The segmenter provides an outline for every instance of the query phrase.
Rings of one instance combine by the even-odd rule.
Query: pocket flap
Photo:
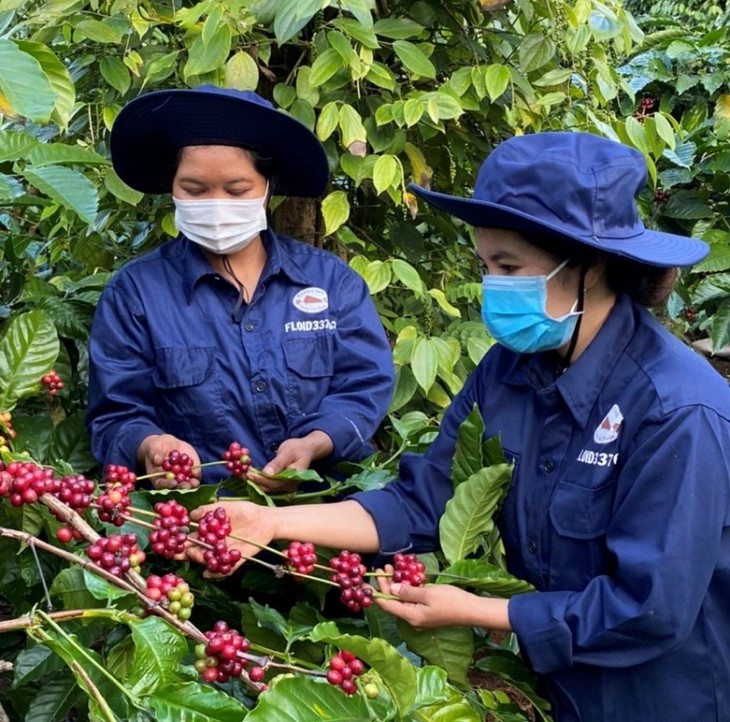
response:
[[[317,336],[308,338],[293,338],[287,339],[282,343],[287,367],[296,374],[304,378],[318,378],[332,376],[334,365],[331,336]]]
[[[594,488],[589,488],[567,481],[561,481],[557,486],[549,508],[550,518],[555,529],[562,536],[579,539],[590,539],[603,535],[607,530],[611,515],[615,490],[615,483],[610,483]]]
[[[160,348],[156,349],[157,364],[154,373],[156,385],[160,388],[170,389],[201,384],[212,373],[215,360],[215,349],[206,347],[200,348]]]

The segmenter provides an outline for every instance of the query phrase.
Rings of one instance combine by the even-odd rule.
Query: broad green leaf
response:
[[[366,48],[373,50],[380,48],[379,42],[373,31],[372,27],[365,26],[350,18],[340,17],[333,20],[333,25],[339,28],[343,33],[357,41]]]
[[[65,675],[51,680],[46,679],[37,689],[24,717],[24,722],[46,722],[50,720],[67,719],[72,707],[78,704],[79,688],[71,675]]]
[[[532,86],[543,87],[547,87],[556,85],[560,85],[569,80],[574,71],[572,69],[558,68],[549,71],[544,74],[538,79],[532,82]]]
[[[188,54],[188,59],[182,71],[185,79],[212,71],[224,65],[228,57],[231,47],[231,30],[227,24],[220,24],[208,43],[204,43],[202,33],[193,42]]]
[[[393,647],[384,640],[379,638],[369,639],[347,634],[340,634],[334,622],[326,622],[316,626],[310,637],[314,642],[325,641],[354,654],[377,672],[391,695],[401,715],[411,706],[415,698],[416,682],[414,667]]]
[[[475,403],[471,411],[459,426],[456,439],[454,455],[451,467],[451,473],[452,483],[457,486],[472,476],[485,466],[482,450],[483,437],[485,428],[482,416],[477,405]]]
[[[72,566],[61,571],[54,580],[50,590],[52,597],[61,599],[64,609],[83,609],[103,606],[98,601],[89,591],[86,582],[86,577],[83,569],[78,566]]]
[[[674,150],[676,146],[676,140],[673,128],[663,113],[659,112],[654,114],[654,119],[657,132],[659,136],[671,150]]]
[[[492,596],[507,597],[527,592],[534,591],[534,587],[527,582],[513,576],[504,570],[480,559],[466,559],[457,562],[442,570],[436,581],[441,584],[450,584],[465,588],[482,591]]]
[[[428,665],[416,670],[417,682],[417,687],[416,698],[412,710],[416,710],[422,707],[444,702],[454,695],[455,690],[448,684],[446,671],[440,667]]]
[[[82,42],[86,39],[99,43],[119,44],[122,39],[122,34],[119,29],[109,23],[91,18],[86,18],[76,23],[74,27],[74,42]]]
[[[370,294],[374,295],[385,289],[390,284],[392,276],[390,266],[382,261],[378,260],[367,263],[369,264],[360,272],[369,287]]]
[[[48,46],[42,43],[27,41],[18,41],[18,47],[36,59],[40,64],[56,96],[51,119],[63,128],[67,127],[73,113],[76,99],[75,86],[67,67],[51,50]]]
[[[350,65],[357,56],[352,46],[347,38],[341,33],[337,31],[329,31],[327,34],[327,39],[332,49],[336,51],[344,65]]]
[[[109,603],[113,602],[116,599],[128,596],[132,593],[117,586],[96,574],[90,570],[85,568],[83,571],[84,583],[86,588],[95,599]]]
[[[438,369],[438,354],[433,343],[433,339],[426,337],[418,337],[414,342],[410,362],[412,371],[417,382],[424,392],[428,392],[435,381]]]
[[[399,619],[398,627],[404,642],[411,651],[422,657],[430,664],[443,668],[451,681],[461,686],[467,686],[468,682],[466,674],[471,665],[474,649],[472,628],[467,626],[448,626],[431,629],[417,630]]]
[[[173,684],[156,690],[145,698],[145,705],[153,711],[155,722],[240,722],[247,717],[247,709],[232,696],[220,690],[195,682]]]
[[[526,74],[532,71],[539,69],[548,63],[554,56],[556,51],[555,44],[547,37],[541,33],[533,33],[524,37],[519,44],[519,67],[522,72]]]
[[[400,409],[412,399],[418,388],[418,384],[412,371],[408,366],[396,365],[396,381],[394,394],[388,411],[392,413]]]
[[[132,188],[121,180],[112,167],[107,169],[104,179],[104,185],[114,196],[131,205],[137,205],[143,198],[144,194]]]
[[[394,274],[399,281],[407,288],[419,295],[421,295],[426,291],[422,280],[416,269],[412,265],[401,259],[395,258],[391,262],[391,267]]]
[[[699,192],[691,190],[679,190],[673,193],[663,208],[663,215],[672,218],[688,220],[694,220],[713,217],[713,211],[711,207],[705,203]]]
[[[174,73],[177,68],[178,62],[178,57],[181,51],[176,50],[171,52],[162,54],[158,54],[151,58],[145,65],[143,69],[143,87],[150,85],[156,85],[167,78]]]
[[[394,89],[396,86],[396,78],[392,71],[384,65],[378,62],[373,62],[369,68],[365,76],[366,80],[367,80],[378,87],[390,90]]]
[[[311,84],[311,68],[304,66],[299,69],[296,78],[296,92],[299,99],[305,102],[313,108],[319,103],[320,93],[318,89]],[[314,126],[314,122],[308,125]]]
[[[718,274],[714,274],[704,279],[700,282],[692,295],[692,303],[699,305],[715,299],[730,295],[730,273],[722,273]]]
[[[318,56],[312,66],[310,77],[310,82],[313,87],[318,87],[322,85],[335,75],[343,66],[343,61],[339,54],[332,48],[328,48]]]
[[[0,38],[0,90],[9,103],[13,111],[36,122],[45,122],[49,120],[57,99],[57,94],[39,62],[30,54],[21,50],[16,43],[8,39]]]
[[[106,655],[106,661],[107,669],[118,679],[127,679],[132,672],[134,661],[135,645],[131,635],[127,635],[118,643],[113,645]]]
[[[393,42],[393,50],[405,67],[415,75],[433,79],[436,75],[436,68],[428,57],[419,46],[404,40],[397,40]]]
[[[55,673],[64,668],[62,661],[48,648],[40,644],[21,650],[15,660],[13,668],[13,687],[17,688],[35,681],[51,678]]]
[[[367,134],[360,115],[355,108],[344,103],[340,108],[339,113],[339,125],[342,136],[342,144],[344,148],[348,149],[353,143],[358,142],[366,143]]]
[[[415,125],[421,118],[425,109],[423,101],[419,98],[409,98],[405,103],[403,109],[405,123],[409,127]]]
[[[639,150],[646,155],[648,155],[650,151],[649,144],[647,140],[645,128],[637,119],[632,116],[627,116],[625,123],[625,127],[629,138],[634,146]]]
[[[27,156],[28,161],[36,168],[43,166],[58,164],[103,165],[109,165],[110,161],[105,157],[89,149],[79,145],[68,145],[60,143],[38,144],[31,149]]]
[[[178,683],[183,675],[181,661],[187,651],[187,643],[185,637],[160,617],[150,616],[142,620],[131,620],[129,624],[135,646],[135,653],[131,676],[126,681],[136,694],[148,694],[161,687]],[[191,676],[196,676],[193,671]]]
[[[126,94],[131,84],[131,79],[129,71],[120,58],[113,56],[105,56],[100,60],[99,67],[102,76],[122,97]]]
[[[377,193],[380,194],[393,186],[397,185],[400,174],[400,165],[396,157],[391,155],[386,154],[378,157],[374,164],[373,173],[373,182]]]
[[[98,195],[95,185],[81,173],[75,170],[58,165],[51,165],[37,168],[28,167],[21,172],[28,182],[53,200],[74,212],[84,221],[90,225],[95,223],[98,206]]]
[[[464,111],[460,103],[451,95],[445,92],[433,92],[423,95],[422,100],[426,102],[426,107],[431,118],[435,122],[442,120],[448,120],[460,117]]]
[[[719,350],[730,343],[730,299],[726,299],[720,305],[713,317],[712,322],[712,342],[714,350]]]
[[[424,27],[410,19],[402,17],[395,17],[381,19],[374,23],[373,29],[376,35],[386,37],[397,40],[402,40],[418,36],[424,29]]]
[[[80,472],[87,471],[95,466],[96,461],[91,451],[90,438],[84,422],[84,411],[78,411],[64,419],[55,427],[47,454],[47,459],[52,463],[64,461]]]
[[[322,141],[327,140],[337,128],[339,120],[339,111],[336,102],[329,102],[321,109],[316,125],[316,133],[318,138]]]
[[[453,497],[448,501],[439,525],[441,547],[447,559],[451,564],[464,559],[478,548],[482,534],[491,528],[493,514],[503,497],[512,475],[512,465],[504,464],[483,468],[456,487]]]
[[[0,162],[17,160],[25,157],[34,146],[38,145],[38,141],[28,134],[23,132],[5,131],[0,131]]]
[[[281,108],[288,108],[294,101],[297,97],[296,89],[290,85],[286,85],[285,83],[278,83],[274,88],[273,93],[274,99],[277,105]]]
[[[439,289],[429,289],[428,294],[436,300],[440,308],[450,316],[454,317],[461,318],[461,312],[447,300],[443,291]]]
[[[325,222],[325,232],[328,236],[333,233],[348,220],[350,213],[350,207],[346,192],[338,190],[330,193],[322,202],[321,208],[323,217]]]
[[[238,50],[226,63],[225,81],[227,87],[235,88],[241,90],[257,90],[259,79],[259,71],[258,66],[250,54],[242,50]]]
[[[55,327],[46,314],[41,311],[35,310],[16,316],[11,322],[0,344],[0,410],[12,409],[20,398],[36,393],[40,390],[40,378],[51,370],[59,352],[59,342]]]
[[[337,3],[343,12],[348,12],[353,15],[356,20],[365,27],[371,28],[373,23],[372,13],[374,5],[373,0],[337,0]]]
[[[685,168],[691,168],[695,161],[696,145],[690,141],[686,141],[676,145],[674,150],[668,149],[664,151],[663,156],[667,158],[676,165]]]
[[[17,179],[12,176],[4,174],[0,174],[0,201],[9,201],[24,195],[25,190],[21,183]]]
[[[314,131],[316,120],[315,112],[312,105],[307,100],[297,97],[292,103],[289,109],[289,113],[309,129]]]
[[[287,646],[310,633],[314,624],[300,624],[290,619],[286,619],[282,614],[268,605],[261,605],[251,598],[249,604],[259,626],[273,631],[286,640]]]
[[[305,27],[314,16],[318,12],[322,9],[322,0],[297,0],[297,2],[284,2],[280,3],[273,26],[275,37],[280,46],[295,36],[301,29]]]

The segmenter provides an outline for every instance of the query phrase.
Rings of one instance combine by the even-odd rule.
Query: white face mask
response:
[[[182,200],[174,197],[176,227],[189,239],[207,250],[219,255],[227,255],[235,253],[247,247],[261,231],[267,229],[266,200],[269,183],[262,198],[243,200],[219,200],[215,199],[193,200]]]

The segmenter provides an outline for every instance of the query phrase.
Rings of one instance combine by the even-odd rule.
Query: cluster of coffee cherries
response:
[[[655,204],[660,205],[666,204],[671,196],[671,191],[667,189],[660,188],[655,190],[654,195],[654,200]]]
[[[225,621],[217,621],[212,630],[205,633],[206,642],[196,645],[195,650],[196,659],[195,666],[204,681],[211,683],[216,682],[222,683],[231,678],[240,678],[249,663],[245,655],[250,649],[249,641],[235,629],[231,629]],[[249,676],[254,682],[262,681],[264,674],[263,668],[256,666],[250,669]]]
[[[172,450],[163,460],[160,467],[166,472],[165,478],[176,481],[176,488],[183,489],[188,489],[192,488],[191,480],[194,467],[194,460],[187,454],[178,450]]]
[[[359,554],[344,550],[329,560],[329,566],[336,572],[331,576],[331,580],[340,586],[341,592],[340,599],[347,608],[354,612],[358,612],[367,607],[371,606],[373,602],[373,588],[363,585],[363,576],[366,571]]]
[[[310,542],[306,542],[292,541],[285,552],[288,562],[288,566],[294,571],[299,574],[308,575],[313,572],[317,559],[314,545]]]
[[[356,693],[357,687],[354,680],[365,672],[365,664],[353,654],[345,650],[341,650],[331,658],[328,665],[329,669],[326,676],[327,681],[332,685],[340,687],[346,694],[351,695]]]
[[[129,495],[135,488],[136,480],[136,474],[123,465],[108,464],[106,468],[103,482],[104,486],[103,492],[97,497],[96,502],[98,509],[98,516],[101,521],[118,526],[122,526],[129,515],[128,508],[132,501]]]
[[[207,547],[203,555],[207,569],[212,572],[223,575],[228,575],[241,558],[240,550],[229,549],[225,540],[231,531],[230,521],[223,507],[217,507],[208,512],[199,520],[197,532],[198,540]]]
[[[157,514],[153,522],[154,528],[149,537],[152,551],[157,554],[166,558],[171,559],[184,551],[190,528],[190,521],[188,510],[173,498],[166,501],[155,503],[154,510]]]
[[[394,570],[392,577],[393,581],[412,586],[422,586],[425,582],[425,565],[417,559],[415,554],[396,553],[393,558]]]
[[[643,122],[647,116],[653,114],[657,109],[659,105],[659,98],[651,96],[645,96],[640,102],[638,107],[632,116],[640,122]]]
[[[163,576],[151,575],[146,580],[146,595],[155,602],[159,602],[169,613],[182,621],[186,621],[190,618],[195,599],[189,585],[181,578],[169,572]]]
[[[133,534],[117,534],[99,538],[86,549],[86,553],[90,560],[102,568],[115,576],[121,577],[130,570],[140,572],[140,565],[144,562],[145,554],[137,545],[137,537]]]
[[[233,475],[244,478],[251,467],[252,463],[248,448],[242,447],[239,443],[234,441],[230,444],[228,449],[222,455],[223,460],[226,462],[225,467]]]
[[[41,382],[46,389],[47,394],[50,396],[56,396],[59,391],[63,389],[65,385],[59,374],[55,370],[51,370],[48,374],[43,375],[41,378]]]

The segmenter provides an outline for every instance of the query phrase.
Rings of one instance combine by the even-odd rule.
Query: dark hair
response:
[[[277,190],[278,184],[276,169],[276,163],[273,158],[264,154],[260,150],[239,145],[233,145],[231,147],[240,148],[249,156],[253,164],[255,170],[267,180],[269,185],[269,195],[275,195]],[[180,148],[175,156],[175,165],[170,176],[172,185],[172,180],[179,166],[184,149],[191,146],[185,146]],[[217,143],[212,141],[204,145],[232,145],[227,143]]]
[[[525,236],[528,242],[553,256],[558,261],[569,259],[569,266],[584,266],[588,268],[599,264],[603,265],[607,285],[611,291],[617,294],[626,293],[638,304],[651,308],[662,307],[666,302],[678,277],[678,269],[653,266],[599,250],[560,236],[549,236]]]

